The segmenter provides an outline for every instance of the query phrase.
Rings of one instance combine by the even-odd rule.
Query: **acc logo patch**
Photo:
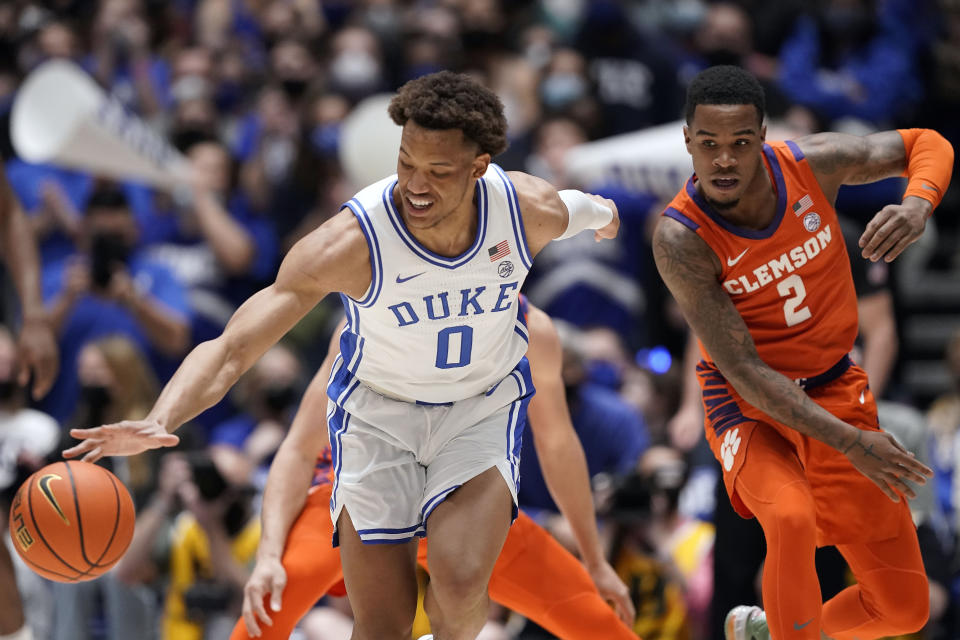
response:
[[[810,232],[813,232],[819,229],[821,223],[821,219],[819,215],[815,212],[810,212],[804,216],[803,220],[803,224],[806,230]]]
[[[498,264],[498,273],[501,278],[506,278],[510,276],[514,271],[514,266],[512,262],[508,260],[504,260]]]

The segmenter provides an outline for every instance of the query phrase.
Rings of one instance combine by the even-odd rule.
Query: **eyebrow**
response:
[[[451,167],[455,166],[455,163],[448,161],[436,161],[429,163],[432,166],[436,166]],[[410,155],[408,151],[401,145],[399,151],[408,156]]]
[[[743,135],[754,135],[756,134],[755,130],[751,129],[745,129],[737,131],[732,134],[736,136]],[[696,131],[695,135],[699,136],[702,135],[708,136],[712,136],[716,137],[718,134],[701,129]]]

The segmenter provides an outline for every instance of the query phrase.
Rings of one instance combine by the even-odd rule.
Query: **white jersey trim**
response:
[[[359,306],[366,307],[372,306],[376,301],[382,288],[383,278],[383,269],[379,243],[368,214],[361,203],[354,198],[343,205],[351,210],[358,221],[367,243],[370,257],[371,273],[371,283],[364,295],[361,299],[355,301]]]
[[[494,168],[503,182],[507,194],[514,235],[522,263],[529,270],[532,265],[532,258],[530,255],[526,240],[525,231],[516,190],[512,182],[502,169],[498,165],[492,164]]]

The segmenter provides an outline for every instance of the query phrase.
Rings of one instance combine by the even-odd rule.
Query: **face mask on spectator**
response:
[[[297,391],[295,387],[291,385],[283,385],[281,386],[269,387],[264,390],[264,401],[267,407],[272,411],[278,413],[282,413],[292,406],[296,402],[297,396]]]
[[[546,77],[541,86],[541,98],[547,107],[553,109],[560,109],[577,101],[585,95],[587,90],[586,83],[581,76],[571,73],[553,73]]]
[[[84,407],[86,412],[84,418],[86,422],[91,426],[95,426],[101,424],[106,419],[106,411],[112,401],[108,387],[100,385],[83,385],[80,390],[81,406]]]
[[[319,125],[313,128],[310,135],[310,141],[317,153],[323,156],[335,157],[338,151],[340,134],[340,123]]]
[[[742,61],[741,55],[735,51],[722,47],[710,50],[704,52],[704,56],[709,66],[722,65],[728,65],[739,66]]]
[[[214,102],[219,112],[224,113],[232,111],[236,106],[240,104],[245,93],[244,88],[240,83],[226,81],[220,83],[216,88],[214,98]]]
[[[545,42],[535,42],[528,45],[524,52],[524,56],[528,63],[532,65],[535,69],[542,69],[548,65],[553,52],[551,45]]]
[[[330,70],[332,78],[336,85],[349,91],[366,90],[373,88],[380,82],[381,71],[379,62],[369,53],[365,51],[344,51],[336,56],[331,65]]]
[[[82,401],[91,411],[95,410],[101,410],[111,403],[111,399],[109,390],[106,386],[100,385],[83,385],[81,388],[81,395]]]
[[[287,78],[280,81],[285,95],[292,101],[297,101],[303,96],[307,89],[309,84],[306,79],[296,78]]]
[[[622,373],[620,369],[612,363],[602,360],[595,360],[587,364],[587,376],[590,382],[615,390],[619,389],[622,384]]]
[[[177,79],[171,87],[171,94],[176,101],[181,102],[192,100],[205,98],[209,95],[210,89],[208,81],[204,77],[193,75],[186,75]]]

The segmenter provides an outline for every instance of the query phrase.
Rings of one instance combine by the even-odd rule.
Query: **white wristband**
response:
[[[557,192],[568,209],[568,221],[566,230],[556,240],[569,238],[587,229],[599,229],[610,223],[613,218],[613,211],[608,207],[598,203],[579,190],[568,189]]]
[[[33,640],[33,635],[31,629],[26,623],[19,630],[10,634],[0,635],[0,640]]]

